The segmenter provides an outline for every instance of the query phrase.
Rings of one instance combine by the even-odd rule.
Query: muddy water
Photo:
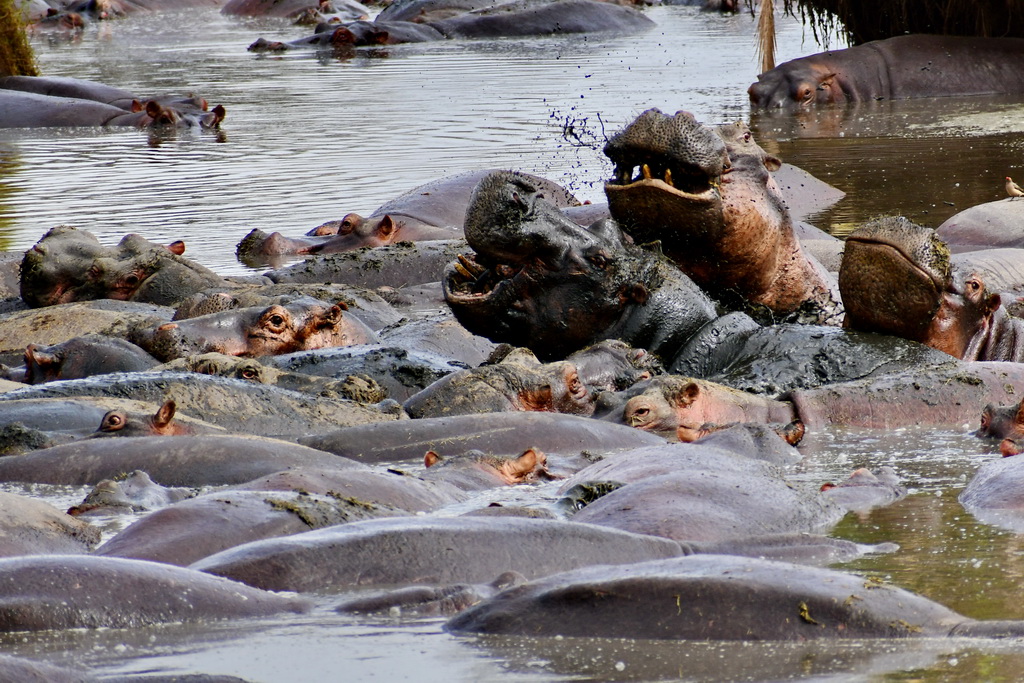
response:
[[[103,24],[74,43],[34,40],[43,73],[98,79],[146,94],[189,87],[229,109],[222,133],[150,135],[136,131],[0,131],[0,249],[23,250],[54,224],[67,223],[90,229],[111,243],[129,230],[157,240],[186,239],[190,256],[223,273],[250,272],[234,258],[234,245],[252,228],[296,234],[350,211],[367,212],[397,194],[445,174],[500,166],[534,172],[565,184],[584,199],[601,200],[601,182],[611,169],[599,152],[606,136],[651,105],[670,112],[684,107],[709,123],[749,117],[744,90],[755,75],[751,17],[703,14],[686,7],[647,10],[659,27],[642,37],[573,37],[548,40],[467,41],[400,47],[342,58],[301,55],[261,58],[244,51],[257,36],[296,38],[301,32],[281,22],[229,20],[210,10]],[[694,644],[609,641],[456,638],[443,633],[439,619],[357,620],[331,611],[339,596],[324,595],[311,615],[185,627],[0,636],[0,651],[84,667],[103,677],[147,673],[236,675],[252,681],[343,680],[491,681],[835,678],[841,680],[1017,680],[1024,677],[1024,648],[1017,642],[926,641],[787,644]],[[815,222],[840,235],[874,214],[900,212],[931,226],[960,208],[1001,197],[1002,177],[1020,172],[1024,105],[1019,101],[979,100],[883,104],[801,118],[754,117],[752,124],[763,144],[851,194]],[[892,465],[903,475],[913,493],[897,506],[843,519],[836,534],[864,542],[895,541],[902,547],[896,554],[867,557],[846,567],[920,592],[975,618],[1024,618],[1019,586],[1024,569],[1020,536],[978,522],[960,508],[955,496],[993,449],[969,436],[967,425],[959,432],[828,432],[811,436],[794,477],[800,485],[814,488],[862,466]],[[780,22],[780,60],[819,49],[794,20]],[[84,490],[32,489],[61,508],[83,496]],[[553,498],[552,488],[499,493],[512,499]]]

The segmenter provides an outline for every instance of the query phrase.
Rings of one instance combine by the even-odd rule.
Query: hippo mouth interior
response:
[[[463,305],[486,302],[523,271],[521,265],[499,264],[488,267],[478,262],[478,256],[472,253],[467,255],[459,254],[449,270],[445,282],[445,294],[448,299]]]
[[[652,156],[642,161],[617,161],[613,177],[607,182],[606,187],[614,189],[625,189],[637,186],[652,186],[681,196],[695,198],[704,198],[712,194],[719,184],[719,177],[710,175],[690,164],[682,163],[667,157]]]

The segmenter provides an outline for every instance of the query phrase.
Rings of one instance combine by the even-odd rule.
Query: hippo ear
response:
[[[53,375],[59,368],[59,359],[53,354],[42,351],[35,344],[29,344],[26,348],[25,353],[26,377],[28,377],[30,370],[34,367],[46,377]]]
[[[773,155],[766,155],[764,159],[764,164],[767,169],[772,172],[778,171],[781,167],[782,163],[781,159]]]
[[[433,450],[430,450],[425,453],[424,459],[424,463],[425,467],[429,468],[443,461],[442,457]]]
[[[153,425],[159,429],[163,429],[170,424],[174,417],[176,409],[176,403],[172,400],[168,400],[158,409],[153,418]]]
[[[387,214],[385,214],[376,227],[376,231],[379,237],[384,240],[390,240],[394,234],[397,228],[392,218]]]
[[[627,303],[631,302],[640,305],[644,305],[647,301],[649,297],[649,292],[646,286],[640,283],[635,283],[628,286],[621,292],[620,297],[623,303]]]
[[[502,464],[502,469],[506,475],[515,480],[521,480],[534,471],[539,465],[543,465],[546,459],[543,453],[534,448],[530,448],[525,451],[517,458],[508,460]]]
[[[1017,405],[1017,410],[1014,416],[1014,421],[1017,426],[1024,426],[1024,401],[1020,401],[1022,402]]]
[[[804,424],[801,420],[797,419],[781,427],[777,432],[789,445],[794,446],[798,445],[804,436],[806,429]]]
[[[180,240],[171,243],[166,246],[167,250],[176,255],[183,255],[186,249],[185,241]]]
[[[131,106],[131,113],[137,113],[143,111],[144,107],[142,103],[137,99],[133,99]]]
[[[684,407],[691,405],[699,396],[700,392],[700,388],[698,384],[694,382],[689,382],[679,390],[674,397],[674,400],[679,406]]]

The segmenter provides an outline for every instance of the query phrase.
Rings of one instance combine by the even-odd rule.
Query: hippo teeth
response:
[[[666,164],[655,164],[652,169],[652,162],[637,165],[619,164],[616,168],[613,183],[619,185],[625,186],[644,181],[660,181],[670,188],[691,194],[703,194],[715,186],[717,178],[712,178],[702,173],[690,171],[679,168],[674,170]]]

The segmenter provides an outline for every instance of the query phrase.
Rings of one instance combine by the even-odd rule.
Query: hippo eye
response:
[[[284,318],[279,315],[275,315],[270,318],[270,323],[276,326],[283,326],[284,322]]]
[[[134,274],[128,274],[124,279],[124,283],[130,286],[133,286],[138,284],[140,280],[138,276]]]
[[[981,289],[981,284],[978,280],[971,279],[967,281],[966,285],[969,290],[973,292],[976,292]]]
[[[94,264],[89,268],[87,272],[87,276],[91,279],[99,279],[102,277],[103,271],[99,266]]]
[[[649,415],[649,408],[639,408],[634,411],[633,415],[634,417],[645,418]]]
[[[256,379],[258,373],[255,368],[247,367],[240,370],[240,377],[247,380],[251,380]]]
[[[602,253],[598,253],[589,257],[589,259],[594,266],[599,269],[603,270],[607,268],[609,261],[608,257]]]
[[[117,431],[123,427],[125,421],[122,415],[116,413],[105,416],[100,428],[101,431]]]

